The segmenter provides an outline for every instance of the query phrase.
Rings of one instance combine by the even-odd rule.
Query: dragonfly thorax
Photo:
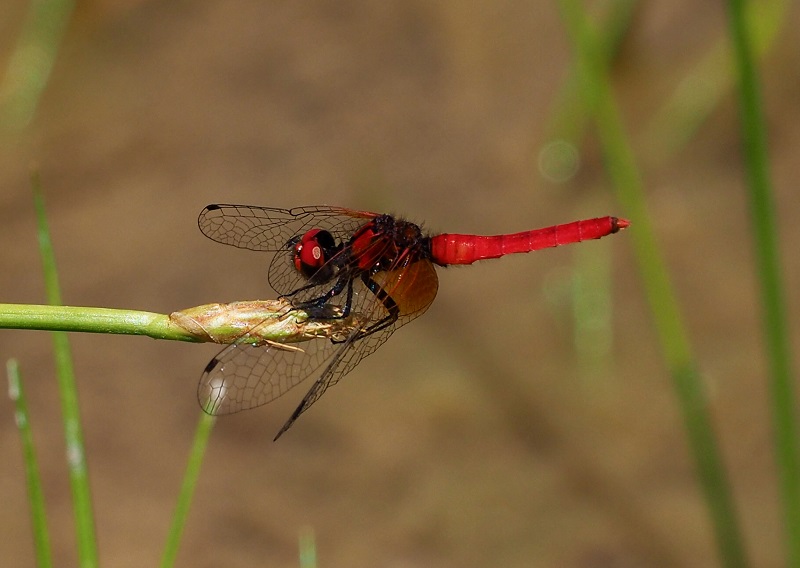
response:
[[[387,215],[378,215],[355,233],[348,246],[351,257],[357,265],[359,269],[368,272],[374,272],[396,268],[399,262],[403,262],[406,258],[416,260],[427,256],[427,240],[423,237],[422,232],[418,225]]]

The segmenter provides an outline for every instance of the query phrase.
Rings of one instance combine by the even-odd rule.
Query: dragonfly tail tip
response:
[[[616,232],[625,229],[630,226],[630,221],[626,219],[622,218],[618,218],[614,217],[613,220],[613,225],[615,230],[612,232]]]

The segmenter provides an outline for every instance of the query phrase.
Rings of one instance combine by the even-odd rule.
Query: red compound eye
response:
[[[295,246],[294,264],[297,270],[308,277],[312,276],[321,267],[329,260],[326,250],[327,240],[330,240],[330,234],[320,229],[314,229],[305,233],[299,242]]]
[[[314,242],[304,244],[301,248],[300,253],[300,259],[303,264],[315,267],[321,266],[324,262],[322,250],[318,243]]]

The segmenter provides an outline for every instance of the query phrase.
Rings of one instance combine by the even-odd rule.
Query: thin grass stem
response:
[[[98,565],[98,560],[94,518],[78,401],[78,396],[67,333],[55,330],[53,337],[58,384],[62,405],[62,415],[65,431],[67,461],[73,501],[73,511],[76,524],[79,562],[80,567],[94,567]],[[56,264],[49,231],[39,177],[33,176],[33,193],[37,220],[39,247],[42,259],[48,300],[51,305],[61,305],[61,299]]]
[[[205,413],[201,413],[184,477],[178,497],[175,510],[168,534],[161,562],[161,568],[168,568],[174,565],[177,555],[181,538],[186,522],[191,503],[196,487],[203,459],[210,435],[216,418]]]
[[[364,321],[359,314],[352,313],[346,317],[338,317],[334,310],[326,318],[314,319],[304,309],[296,308],[286,299],[207,304],[174,312],[168,315],[131,310],[85,307],[0,304],[0,328],[138,335],[142,335],[157,339],[228,344],[236,342],[262,344],[267,342],[294,343],[322,337],[327,338],[349,333]]]
[[[780,268],[780,257],[778,249],[777,220],[769,169],[767,135],[759,84],[754,61],[754,51],[743,0],[729,0],[729,25],[738,73],[744,155],[758,277],[760,281],[763,316],[763,327],[770,368],[773,422],[781,497],[784,510],[784,524],[789,566],[800,566],[800,463],[798,459],[798,445],[793,375],[786,306]]]
[[[33,120],[41,96],[48,82],[51,71],[55,63],[61,41],[74,8],[74,0],[37,0],[31,2],[27,17],[16,46],[10,57],[0,88],[0,134],[11,134],[25,129]]]
[[[661,163],[669,159],[692,138],[700,126],[708,117],[724,95],[730,91],[735,76],[730,46],[722,36],[697,62],[683,78],[648,124],[645,138],[649,145],[649,156]],[[756,53],[761,57],[768,52],[784,23],[790,21],[785,15],[790,4],[789,0],[771,0],[748,4],[745,8],[747,20],[751,25]]]
[[[619,199],[634,228],[631,234],[634,250],[660,344],[677,395],[699,477],[714,529],[720,558],[725,567],[745,567],[747,563],[732,494],[712,425],[706,392],[694,358],[680,310],[663,260],[660,253],[645,202],[642,182],[631,147],[624,132],[620,115],[612,95],[604,63],[582,8],[577,0],[559,0],[561,13],[576,53],[584,90],[593,106],[592,113],[596,121],[608,172],[614,184]]]
[[[143,335],[158,339],[166,339],[184,341],[200,341],[197,337],[174,323],[168,315],[131,310],[85,307],[55,306],[12,304],[0,304],[0,328],[120,334]]]
[[[21,440],[26,474],[26,479],[31,516],[36,564],[40,568],[48,568],[53,565],[49,534],[47,527],[47,518],[41,479],[37,462],[28,409],[19,366],[17,360],[11,359],[7,362],[7,372],[9,383],[9,394],[15,406],[15,419]]]
[[[317,555],[315,535],[314,531],[312,527],[304,527],[299,534],[299,564],[300,568],[317,568]]]
[[[557,138],[577,146],[591,119],[588,108],[592,106],[581,89],[582,83],[578,69],[574,67],[569,69],[568,75],[555,99],[556,103],[550,118],[548,141]],[[636,8],[639,4],[638,0],[619,0],[610,5],[610,12],[602,24],[603,28],[599,43],[599,47],[604,65],[609,66],[617,54],[630,27]]]

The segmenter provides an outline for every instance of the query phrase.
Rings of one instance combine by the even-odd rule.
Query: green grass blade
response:
[[[752,44],[743,0],[729,0],[729,24],[739,78],[739,92],[746,173],[758,275],[760,281],[764,332],[770,365],[773,423],[775,433],[778,471],[784,510],[784,519],[788,550],[788,566],[800,566],[800,465],[798,461],[798,448],[791,353],[786,314],[787,308],[781,283],[780,260],[778,249],[777,224],[768,163],[767,136],[758,78],[756,73]]]
[[[309,527],[305,527],[299,534],[299,564],[300,568],[317,568],[317,558],[315,536],[313,528]]]
[[[216,419],[206,413],[202,413],[197,427],[184,478],[180,491],[161,562],[161,568],[168,568],[173,566],[178,552],[180,540],[186,521],[191,502],[196,486],[208,441]]]
[[[605,67],[581,6],[576,0],[560,0],[560,9],[576,53],[585,92],[594,105],[593,109],[608,171],[616,188],[617,195],[632,223],[630,234],[661,348],[678,398],[691,448],[715,532],[719,554],[723,565],[730,567],[745,567],[747,563],[731,491],[713,429],[706,394],[691,348],[676,298],[651,225],[644,198],[643,186],[631,147],[627,140],[605,71]]]
[[[36,564],[39,568],[47,568],[52,566],[52,559],[49,535],[47,527],[47,519],[41,480],[37,463],[27,404],[17,361],[12,359],[7,362],[7,372],[9,383],[9,394],[15,405],[16,417],[16,423],[20,434],[26,471],[26,477],[28,496],[31,512]]]
[[[81,567],[94,567],[98,565],[94,519],[78,402],[78,397],[68,338],[65,332],[55,331],[53,336],[55,359],[65,432],[67,461],[73,501],[73,509],[76,527],[79,561]],[[47,296],[50,304],[61,305],[61,300],[57,272],[39,180],[36,176],[33,181],[33,192],[36,212],[40,253],[42,257]]]
[[[610,377],[612,365],[612,324],[613,324],[611,255],[609,246],[592,247],[591,251],[586,248],[576,247],[573,253],[574,260],[571,286],[573,338],[574,349],[580,375],[586,381]]]
[[[574,67],[569,70],[568,76],[556,98],[556,104],[550,119],[548,141],[555,138],[563,140],[574,146],[578,146],[579,140],[582,136],[591,117],[588,108],[592,106],[590,102],[586,100],[586,94],[581,91],[582,84],[578,69]],[[628,31],[638,5],[638,0],[617,0],[610,7],[610,12],[603,24],[603,31],[600,43],[601,58],[605,66],[609,66],[617,54]]]
[[[74,4],[73,0],[31,0],[27,18],[16,46],[11,55],[0,89],[0,134],[17,132],[26,128],[33,119],[38,103],[50,76],[63,35],[73,11]]]
[[[0,329],[22,329],[138,335],[148,336],[153,338],[186,341],[200,341],[200,339],[174,323],[168,315],[141,311],[90,307],[76,307],[53,305],[0,304]]]
[[[686,144],[732,86],[734,76],[730,46],[722,37],[694,66],[685,76],[664,104],[654,116],[647,128],[647,139],[650,146],[648,155],[663,162],[671,157]],[[772,0],[748,4],[747,19],[752,25],[754,43],[757,53],[762,56],[768,52],[784,23],[790,21],[785,15],[790,4],[787,0]]]

